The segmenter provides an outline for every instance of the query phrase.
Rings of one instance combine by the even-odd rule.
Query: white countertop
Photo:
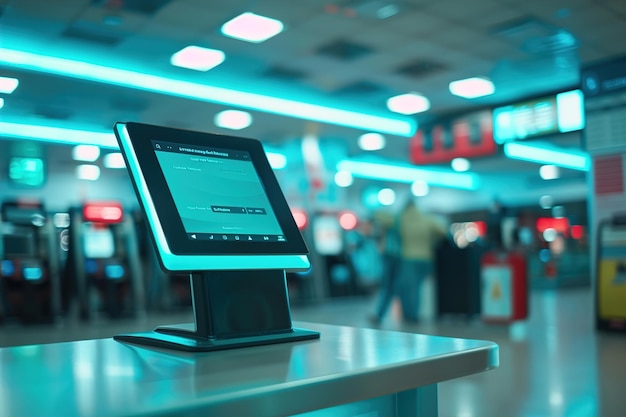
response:
[[[203,415],[218,416],[277,416],[294,414],[372,398],[421,387],[495,368],[499,364],[498,346],[492,342],[309,323],[293,323],[297,327],[321,331],[321,339],[202,353],[185,353],[146,348],[106,339],[4,348],[0,349],[0,417],[73,416]]]

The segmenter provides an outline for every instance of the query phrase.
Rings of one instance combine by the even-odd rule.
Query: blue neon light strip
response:
[[[114,149],[118,148],[116,140],[113,133],[91,131],[56,127],[25,124],[20,123],[0,122],[0,136],[24,139],[32,139],[57,143],[72,144],[89,144],[101,147]]]
[[[379,162],[373,162],[353,159],[340,161],[336,166],[339,171],[348,171],[355,177],[377,180],[389,181],[407,183],[411,183],[418,180],[424,181],[430,185],[435,186],[467,190],[475,190],[479,188],[480,184],[480,178],[477,174],[471,173],[458,173],[453,171],[419,168],[412,166],[399,164]]]
[[[591,161],[589,155],[581,151],[558,149],[552,146],[544,145],[539,145],[515,142],[504,144],[504,152],[507,157],[520,160],[542,164],[548,164],[580,171],[589,171],[591,166]]]
[[[91,131],[48,126],[35,125],[6,122],[0,122],[0,136],[22,139],[29,139],[48,142],[77,145],[84,144],[95,145],[100,147],[110,149],[119,149],[117,142],[113,133]],[[273,169],[279,170],[285,168],[287,164],[286,157],[281,153],[267,151],[267,156]]]
[[[16,68],[65,76],[186,98],[229,105],[303,119],[408,137],[413,135],[417,126],[415,120],[407,117],[382,116],[302,102],[293,100],[196,83],[128,70],[74,60],[26,52],[4,48],[0,48],[0,64]]]

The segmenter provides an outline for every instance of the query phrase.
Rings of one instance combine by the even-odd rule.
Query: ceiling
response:
[[[413,116],[421,124],[440,116],[509,103],[515,100],[577,87],[580,68],[590,63],[626,54],[626,3],[622,0],[395,0],[302,0],[231,0],[227,1],[187,0],[0,0],[0,48],[23,49],[42,54],[63,56],[78,60],[98,59],[116,66],[202,83],[218,84],[283,97],[295,97],[391,115],[384,105],[389,96],[415,91],[428,97],[432,106],[428,112]],[[253,111],[254,124],[236,133],[218,128],[213,123],[214,114],[229,107],[207,101],[199,101],[0,65],[0,74],[20,78],[20,86],[8,97],[0,114],[3,120],[104,130],[123,119],[258,138],[268,145],[278,146],[312,131],[323,137],[344,141],[349,156],[360,152],[355,144],[361,130]],[[220,25],[246,10],[283,21],[286,30],[259,45],[221,36]],[[170,66],[170,55],[190,44],[223,50],[227,59],[216,68],[203,73]],[[447,87],[451,81],[474,76],[490,77],[497,93],[471,101],[451,95]],[[475,169],[490,174],[532,171],[536,177],[536,167],[529,163],[505,161],[500,156],[477,162]],[[408,137],[388,135],[386,149],[376,152],[380,157],[407,161]],[[575,135],[573,144],[578,147],[580,138]],[[391,11],[397,12],[385,18],[379,17]]]

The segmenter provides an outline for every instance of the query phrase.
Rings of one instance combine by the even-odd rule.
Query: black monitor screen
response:
[[[248,269],[277,269],[300,270],[309,268],[308,250],[259,140],[141,124],[131,123],[116,123],[116,135],[129,169],[134,186],[147,219],[163,267],[169,271]]]
[[[285,242],[286,238],[276,217],[258,174],[252,162],[249,152],[242,150],[224,149],[181,144],[152,140],[154,150],[188,238],[194,240],[245,241],[253,242],[272,241]]]

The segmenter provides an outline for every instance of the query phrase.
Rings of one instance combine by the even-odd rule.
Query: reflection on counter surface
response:
[[[413,333],[488,340],[498,343],[500,355],[500,367],[487,373],[444,382],[439,385],[439,410],[441,416],[502,416],[505,409],[506,415],[525,416],[546,415],[620,417],[626,404],[621,389],[626,371],[626,363],[623,358],[626,341],[621,335],[594,332],[593,327],[592,292],[587,288],[536,290],[531,293],[530,304],[531,314],[527,320],[505,325],[487,324],[478,319],[468,320],[459,318],[427,319],[417,325],[402,323],[397,310],[378,328]],[[107,338],[117,333],[137,331],[166,322],[190,321],[191,312],[181,312],[114,321],[100,319],[97,326],[71,320],[60,326],[4,326],[0,332],[0,346],[26,345],[3,355],[12,354],[11,366],[24,368],[24,378],[31,380],[31,375],[72,373],[79,380],[101,374],[115,376],[120,382],[136,380],[153,381],[151,395],[154,401],[165,398],[174,390],[191,396],[203,389],[221,387],[225,389],[237,383],[238,374],[228,372],[229,364],[249,361],[245,349],[221,352],[219,361],[213,361],[210,353],[197,356],[182,353],[164,355],[158,351],[119,344],[119,348],[99,352],[97,363],[94,357],[83,357],[79,351],[75,352],[71,363],[59,363],[61,351],[69,347],[62,344],[46,350],[48,357],[38,358],[43,348],[34,344],[72,340]],[[369,296],[333,299],[314,306],[293,307],[293,320],[362,327],[368,327],[367,316],[375,306],[375,299]],[[302,346],[297,343],[258,348],[261,355],[265,355],[263,363],[250,363],[258,372],[258,384],[296,379],[307,372],[325,372],[315,368],[315,356],[301,356]],[[336,351],[317,354],[335,356],[338,366],[348,369],[385,360],[385,356],[395,357],[398,353],[393,340],[388,341],[389,349],[371,350],[367,332],[359,332],[351,327],[344,327],[338,337],[359,345],[358,354],[347,355],[350,349],[339,340]],[[75,390],[77,410],[95,396],[102,395],[102,401],[112,400],[112,404],[130,404],[137,399],[131,385],[124,383],[125,389],[120,391],[120,384],[112,384],[95,392],[81,392],[85,387],[78,384],[72,388],[59,383],[57,390]],[[199,371],[198,367],[220,373],[220,379],[199,378],[188,380],[183,378]],[[118,349],[134,352],[132,361],[143,363],[140,375],[126,357],[121,363]],[[48,365],[42,370],[26,369],[33,359],[40,359]],[[159,377],[164,367],[180,377],[168,382]],[[400,347],[421,354],[425,346],[417,344]],[[271,365],[289,357],[290,366],[279,369]],[[36,394],[37,384],[24,384],[24,390]],[[3,380],[0,384],[0,392],[16,382]],[[11,401],[10,397],[3,405],[7,408]],[[96,345],[102,341],[87,342]]]

